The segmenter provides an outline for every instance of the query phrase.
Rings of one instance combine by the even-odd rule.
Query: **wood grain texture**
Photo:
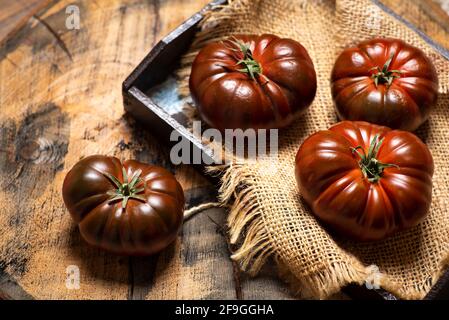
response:
[[[11,36],[27,23],[30,18],[36,13],[47,5],[51,0],[1,0],[0,3],[1,10],[0,11],[0,45],[6,41]]]
[[[0,50],[0,186],[0,200],[8,204],[0,207],[0,298],[41,299],[93,299],[254,298],[290,298],[286,286],[276,279],[275,271],[269,270],[261,278],[251,279],[241,274],[230,259],[224,226],[226,214],[222,209],[207,210],[186,222],[177,240],[165,251],[153,257],[133,258],[114,256],[90,247],[84,243],[64,207],[61,196],[62,182],[67,171],[82,157],[94,154],[113,155],[123,159],[130,158],[163,166],[174,172],[184,188],[189,207],[215,198],[216,188],[194,169],[186,166],[174,167],[170,164],[166,148],[158,143],[147,130],[124,114],[121,93],[121,83],[160,38],[206,4],[208,0],[194,1],[189,0],[151,1],[131,0],[87,1],[55,1],[33,16]],[[67,30],[65,26],[65,9],[68,4],[76,5],[80,8],[81,26],[80,30]],[[78,265],[81,275],[80,290],[70,290],[65,287],[66,269],[70,265]]]
[[[390,8],[397,14],[416,26],[433,40],[444,48],[449,49],[449,0],[420,0],[408,1],[386,0],[381,0],[381,2]]]
[[[241,273],[229,258],[229,251],[234,249],[228,245],[224,228],[226,213],[220,209],[208,210],[186,222],[176,242],[165,251],[155,256],[143,258],[131,258],[114,256],[89,247],[84,243],[64,207],[60,192],[65,173],[82,157],[97,153],[114,155],[123,159],[130,158],[161,165],[174,172],[183,185],[190,206],[213,199],[216,188],[192,168],[187,166],[173,167],[168,160],[167,149],[151,136],[148,130],[124,115],[121,94],[121,83],[137,64],[162,37],[209,1],[188,0],[146,1],[140,0],[52,1],[41,10],[18,11],[17,1],[1,0],[13,3],[13,9],[0,11],[0,32],[9,29],[1,38],[11,37],[0,49],[0,199],[5,205],[0,208],[0,298],[41,299],[117,299],[230,298],[286,299],[291,298],[286,286],[277,279],[274,265],[266,266],[259,277],[253,279]],[[70,4],[80,7],[81,30],[67,30],[65,26],[65,8]],[[70,264],[79,266],[81,274],[81,286],[79,290],[69,290],[65,287],[66,269]],[[430,31],[441,34],[438,28],[428,26]],[[420,21],[420,25],[427,26],[426,21]]]

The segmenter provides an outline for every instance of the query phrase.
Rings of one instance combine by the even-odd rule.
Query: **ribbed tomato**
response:
[[[428,148],[420,139],[410,132],[390,129],[365,122],[343,121],[326,130],[317,132],[306,139],[299,149],[296,158],[296,177],[302,196],[317,217],[332,228],[349,237],[360,240],[378,240],[390,235],[397,231],[415,226],[424,218],[430,206],[432,191],[433,160]]]
[[[302,113],[313,101],[316,91],[316,76],[313,64],[307,52],[301,44],[291,39],[285,39],[269,34],[259,35],[237,35],[226,40],[209,44],[202,49],[196,57],[193,63],[189,83],[191,94],[201,117],[207,124],[219,130],[241,128],[241,129],[280,128],[288,125]]]
[[[436,72],[432,63],[421,50],[397,39],[373,39],[362,42],[355,47],[344,50],[336,60],[331,77],[332,95],[334,100],[337,113],[340,119],[351,120],[360,120],[387,126],[391,128],[413,131],[427,119],[432,108],[437,101],[438,89],[438,81]]]
[[[63,186],[63,197],[65,204],[73,219],[78,225],[82,236],[88,243],[114,253],[129,255],[147,255],[155,253],[165,248],[174,240],[182,224],[184,205],[184,196],[182,188],[173,175],[163,168],[138,162],[133,160],[121,161],[114,157],[97,155],[84,158],[80,161],[70,170],[65,178]]]

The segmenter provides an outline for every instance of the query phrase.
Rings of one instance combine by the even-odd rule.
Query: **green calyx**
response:
[[[142,201],[146,201],[142,195],[138,195],[145,190],[145,186],[140,188],[136,187],[143,181],[140,177],[142,172],[140,169],[134,172],[130,181],[125,168],[122,168],[123,179],[123,183],[119,181],[116,177],[109,173],[105,172],[103,174],[115,185],[116,189],[108,191],[107,193],[110,197],[109,202],[122,201],[122,208],[126,208],[129,199],[134,199]]]
[[[385,168],[392,167],[400,168],[394,164],[383,163],[377,160],[377,155],[381,145],[384,139],[378,139],[378,135],[375,135],[370,144],[369,150],[367,154],[361,145],[355,148],[351,148],[352,154],[357,154],[360,158],[359,165],[364,175],[370,182],[375,183],[380,179]],[[358,151],[361,150],[362,152]]]
[[[381,69],[378,65],[370,70],[375,70],[378,72],[371,75],[372,79],[373,77],[376,88],[379,84],[387,84],[387,87],[391,86],[392,83],[395,78],[399,78],[402,71],[398,70],[389,70],[389,68],[393,58],[393,53]]]
[[[248,74],[254,81],[256,76],[262,73],[262,68],[260,64],[254,59],[249,44],[239,41],[235,38],[232,40],[228,40],[236,47],[230,48],[233,51],[237,51],[243,53],[243,58],[237,61],[237,65],[241,65],[243,67],[237,71],[239,71]]]

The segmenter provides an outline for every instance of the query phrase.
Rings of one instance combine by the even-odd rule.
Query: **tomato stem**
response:
[[[374,79],[375,86],[377,87],[379,83],[384,85],[384,82],[387,86],[387,87],[391,86],[392,83],[395,78],[400,78],[401,70],[389,70],[390,65],[392,61],[394,55],[392,53],[389,59],[388,59],[382,68],[382,69],[378,66],[372,68],[371,70],[376,70],[377,72],[378,73],[373,73],[370,77]]]
[[[256,76],[262,73],[262,66],[254,58],[249,44],[239,41],[234,37],[228,41],[236,47],[230,47],[230,50],[239,52],[243,54],[243,58],[238,59],[237,65],[242,65],[243,68],[237,70],[243,73],[247,73],[251,78],[251,79],[255,80],[255,76]]]
[[[110,203],[121,200],[122,202],[122,208],[125,209],[129,199],[134,199],[142,201],[145,201],[145,198],[139,194],[144,191],[146,187],[144,182],[144,187],[138,188],[136,187],[143,181],[140,177],[142,172],[140,169],[134,172],[130,182],[125,168],[122,168],[123,183],[118,180],[115,176],[106,172],[102,173],[112,182],[116,189],[107,191],[107,193],[110,197],[109,201]]]
[[[368,180],[373,183],[377,182],[381,177],[385,168],[391,167],[400,168],[395,164],[383,163],[377,160],[377,156],[382,143],[383,143],[384,138],[379,140],[379,136],[375,135],[370,144],[369,150],[367,154],[362,146],[358,146],[354,148],[350,147],[353,154],[357,154],[360,158],[359,165],[364,175]],[[361,150],[362,152],[358,151]]]

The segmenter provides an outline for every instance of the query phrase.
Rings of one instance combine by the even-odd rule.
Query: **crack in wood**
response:
[[[10,58],[5,54],[3,54],[1,58],[3,59],[3,58],[10,62],[15,68],[18,68],[18,65]]]
[[[34,18],[40,23],[53,35],[57,42],[57,43],[61,49],[65,52],[71,61],[73,61],[73,57],[65,43],[59,35],[47,22],[36,15],[33,15]]]
[[[153,285],[154,278],[156,273],[157,264],[159,259],[159,254],[154,254],[156,255],[148,256],[136,257],[132,256],[128,258],[128,300],[142,300],[146,298],[151,289]]]
[[[132,257],[129,257],[128,260],[128,300],[133,300],[134,296],[134,272],[132,262]]]
[[[155,45],[157,40],[158,40],[158,36],[160,29],[161,20],[160,13],[160,7],[159,0],[154,0],[153,3],[153,9],[155,17],[154,18],[154,22],[152,30],[152,34],[153,38],[152,46],[154,46]]]
[[[8,178],[8,183],[1,187],[4,189],[9,189],[10,186],[15,183],[17,179],[21,176],[24,170],[25,165],[24,163],[20,163],[18,166],[18,168],[15,172],[11,178]]]
[[[242,300],[244,299],[240,276],[240,269],[236,261],[230,259],[232,264],[233,270],[233,276],[235,288],[236,298],[238,300]],[[213,219],[208,215],[207,216],[213,224],[217,226],[217,231],[224,237],[227,245],[228,253],[232,254],[234,250],[227,232],[226,231],[223,226],[222,226]]]

